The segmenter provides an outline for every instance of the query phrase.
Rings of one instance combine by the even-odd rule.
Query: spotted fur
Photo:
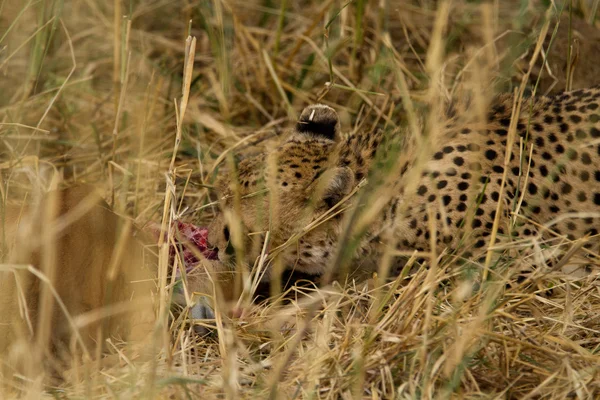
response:
[[[429,252],[434,244],[437,252],[455,250],[460,247],[472,254],[484,254],[488,246],[500,201],[502,206],[497,230],[499,243],[522,240],[526,243],[546,241],[567,243],[587,235],[589,239],[584,247],[597,249],[598,245],[598,218],[600,211],[600,87],[559,94],[554,97],[540,97],[523,101],[517,121],[512,121],[513,97],[501,96],[490,105],[486,122],[453,116],[419,140],[403,140],[399,151],[394,150],[395,137],[411,137],[408,131],[397,132],[384,145],[384,132],[363,132],[345,139],[340,138],[338,117],[333,109],[320,105],[307,107],[286,141],[266,154],[242,161],[236,170],[239,181],[228,176],[219,183],[223,211],[215,219],[209,229],[209,242],[218,248],[220,261],[231,262],[232,244],[245,245],[247,260],[256,259],[262,248],[262,241],[269,230],[271,251],[285,243],[289,245],[283,253],[283,266],[312,274],[322,274],[335,257],[342,232],[346,229],[344,216],[353,204],[361,211],[383,204],[374,221],[370,223],[354,256],[355,264],[377,259],[384,249],[393,246],[399,250]],[[376,158],[393,169],[394,175],[389,179],[369,173]],[[368,177],[364,195],[337,205],[340,200],[345,200],[358,183]],[[326,213],[333,214],[324,223],[313,224]],[[233,230],[239,233],[236,239],[230,236]],[[511,126],[517,129],[514,136],[510,135]],[[384,190],[374,190],[378,183]]]

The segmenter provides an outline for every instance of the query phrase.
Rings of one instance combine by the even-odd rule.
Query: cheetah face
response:
[[[349,165],[339,165],[340,152],[345,146],[339,142],[339,124],[337,113],[329,106],[315,105],[306,108],[302,113],[297,124],[291,131],[288,139],[273,151],[240,161],[235,172],[220,178],[217,187],[221,210],[209,226],[209,243],[217,249],[219,260],[226,264],[234,264],[236,259],[242,257],[246,263],[252,265],[262,253],[268,254],[268,259],[278,256],[284,267],[311,274],[322,274],[334,255],[341,222],[340,210],[348,204],[337,204],[348,196],[355,185],[355,173]]]

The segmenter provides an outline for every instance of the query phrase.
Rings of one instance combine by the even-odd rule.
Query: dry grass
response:
[[[0,0],[0,186],[3,203],[21,201],[29,193],[84,180],[103,187],[107,199],[119,213],[130,215],[139,226],[154,221],[188,220],[204,225],[216,211],[207,189],[230,156],[257,153],[275,141],[303,106],[318,101],[335,106],[348,133],[376,124],[391,127],[408,124],[415,134],[420,114],[434,127],[444,98],[469,95],[475,106],[468,110],[478,119],[496,89],[537,88],[537,92],[597,84],[598,52],[578,55],[578,44],[569,48],[568,6],[559,29],[554,18],[544,20],[547,2],[551,12],[564,6],[559,2],[498,1],[483,5],[461,0],[450,3],[430,1],[233,1],[148,0],[107,2],[62,0]],[[288,290],[289,301],[250,306],[240,318],[229,319],[217,311],[216,335],[199,340],[179,316],[166,323],[172,340],[164,344],[159,359],[143,363],[121,357],[119,365],[101,368],[89,363],[55,389],[28,393],[28,397],[85,398],[374,398],[588,399],[600,397],[600,292],[594,277],[572,280],[555,271],[538,270],[528,283],[516,284],[516,267],[531,259],[508,258],[486,268],[491,276],[478,287],[457,258],[447,255],[430,260],[430,267],[377,288],[374,280]],[[573,19],[593,20],[598,0],[574,6]],[[160,273],[162,316],[168,312],[167,269],[162,258]],[[541,48],[544,30],[560,51],[550,52],[547,67],[539,68],[548,48]],[[551,298],[530,282],[554,286]],[[427,138],[418,136],[426,153]],[[539,60],[530,66],[532,54]],[[553,65],[568,66],[564,72]]]

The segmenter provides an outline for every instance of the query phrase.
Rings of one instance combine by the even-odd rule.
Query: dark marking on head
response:
[[[336,140],[338,131],[339,120],[336,111],[332,108],[328,106],[318,104],[306,107],[302,112],[296,126],[296,130],[301,133],[313,135],[319,137],[323,137],[330,140]]]

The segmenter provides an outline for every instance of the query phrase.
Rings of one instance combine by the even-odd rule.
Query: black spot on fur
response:
[[[533,183],[529,183],[528,187],[528,191],[531,195],[535,195],[536,194],[538,190],[537,186]]]
[[[486,149],[485,155],[488,160],[492,161],[497,158],[497,153],[496,151],[492,149],[488,149],[487,151]]]
[[[570,116],[571,121],[575,122],[573,123],[577,123],[581,122],[582,118],[578,115],[575,114]]]
[[[591,158],[589,154],[590,153],[584,152],[581,156],[581,160],[584,165],[590,165],[592,162]]]

